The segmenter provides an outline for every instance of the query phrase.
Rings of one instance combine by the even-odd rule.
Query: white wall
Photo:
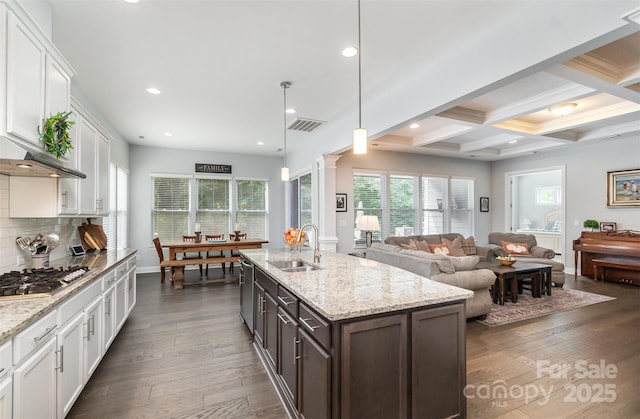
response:
[[[585,219],[594,219],[598,221],[616,222],[618,230],[627,229],[640,231],[640,207],[632,208],[610,208],[606,206],[606,175],[608,171],[640,168],[640,137],[636,135],[616,140],[600,141],[575,147],[569,147],[556,151],[551,151],[527,157],[494,162],[491,166],[493,201],[491,216],[495,231],[503,231],[507,208],[505,200],[505,186],[506,173],[566,165],[565,206],[566,215],[565,226],[564,260],[567,270],[573,269],[572,241],[578,238],[583,230],[582,224]],[[574,226],[574,221],[578,221],[578,226]]]
[[[336,213],[337,236],[339,240],[336,251],[347,254],[353,250],[353,235],[354,209],[352,176],[354,169],[363,169],[383,171],[399,174],[409,174],[442,175],[466,177],[475,179],[475,189],[474,193],[475,205],[475,238],[480,243],[486,243],[490,231],[491,213],[480,213],[478,204],[480,196],[491,196],[491,178],[490,163],[479,161],[448,158],[415,154],[399,153],[381,151],[370,148],[366,155],[354,155],[351,151],[344,153],[337,163],[336,186],[336,193],[347,193],[348,203],[346,212]]]
[[[129,174],[130,188],[129,214],[130,226],[129,247],[137,249],[139,253],[138,270],[142,272],[150,272],[158,270],[158,258],[152,243],[153,236],[151,214],[151,173],[195,175],[195,163],[223,164],[232,166],[232,177],[269,179],[269,237],[275,242],[274,247],[283,247],[280,242],[281,232],[285,230],[284,183],[280,179],[281,158],[238,154],[205,152],[130,145],[130,159],[131,164]]]

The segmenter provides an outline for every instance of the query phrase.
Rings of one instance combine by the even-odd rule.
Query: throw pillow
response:
[[[465,256],[465,254],[462,247],[462,241],[461,237],[457,237],[452,241],[445,238],[441,239],[442,243],[446,245],[449,250],[449,255],[454,256]]]
[[[416,250],[417,250],[417,247],[414,241],[414,240],[411,239],[408,244],[400,243],[400,245],[403,249]]]
[[[436,255],[449,255],[450,251],[446,244],[435,245],[429,244],[429,248],[431,252],[432,253]]]
[[[525,243],[519,243],[502,241],[502,246],[508,254],[525,255],[530,255],[527,244]]]
[[[441,273],[454,273],[455,269],[453,263],[449,257],[444,256],[426,252],[422,251],[402,250],[401,253],[407,254],[418,257],[423,258],[435,264]]]
[[[416,246],[417,250],[419,250],[427,252],[431,252],[429,245],[426,241],[422,240],[413,240],[413,241]]]
[[[474,236],[470,236],[470,237],[466,239],[462,239],[462,248],[465,255],[475,255],[477,252]]]
[[[462,256],[458,257],[454,256],[450,256],[448,257],[451,261],[454,267],[455,271],[470,271],[475,269],[480,260],[480,257],[476,255],[470,256]]]

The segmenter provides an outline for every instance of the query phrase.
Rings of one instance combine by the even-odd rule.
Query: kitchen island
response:
[[[241,282],[241,313],[254,336],[254,344],[286,408],[293,417],[316,418],[385,418],[464,417],[466,403],[462,393],[466,380],[465,357],[465,300],[474,294],[470,291],[440,283],[382,263],[343,254],[324,252],[320,263],[313,263],[313,252],[303,249],[300,258],[303,266],[289,270],[275,267],[292,260],[288,249],[242,250],[245,266],[252,265],[254,269],[245,269]]]

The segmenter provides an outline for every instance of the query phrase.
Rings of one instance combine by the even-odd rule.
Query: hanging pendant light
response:
[[[287,109],[286,94],[286,90],[291,86],[291,82],[284,81],[279,85],[283,88],[284,106],[283,118],[284,124],[283,126],[284,130],[284,165],[281,169],[281,181],[289,181],[290,177],[289,173],[289,169],[287,166],[286,160],[287,150],[286,134],[287,129],[286,124]]]
[[[361,56],[361,23],[360,0],[358,0],[358,128],[354,130],[353,137],[353,154],[367,154],[367,132],[366,128],[362,128],[362,93]]]

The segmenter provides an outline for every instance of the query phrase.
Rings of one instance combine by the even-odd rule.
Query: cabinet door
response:
[[[38,350],[15,369],[13,379],[14,383],[13,400],[13,418],[56,418],[56,337],[53,336]]]
[[[96,199],[96,204],[98,215],[108,215],[110,210],[109,205],[110,156],[110,145],[108,140],[98,133],[97,140],[97,153],[96,157],[97,167],[97,183],[96,188],[97,192]]]
[[[253,297],[254,287],[254,281],[253,276],[254,268],[252,264],[243,258],[241,260],[241,269],[239,281],[240,293],[240,312],[242,319],[252,334],[254,331],[254,308],[255,306]]]
[[[299,395],[298,410],[303,418],[308,419],[329,419],[331,416],[331,356],[319,345],[303,330],[299,328],[298,332],[299,344],[298,348],[299,364]]]
[[[13,383],[11,375],[5,379],[0,381],[0,418],[12,418],[12,402],[13,404],[12,395],[12,385]]]
[[[84,342],[86,331],[86,327],[84,327],[85,314],[81,312],[66,324],[58,333],[58,345],[59,361],[57,379],[58,404],[57,402],[58,417],[64,417],[68,413],[77,397],[82,389],[84,381],[83,371],[84,357]]]
[[[6,128],[8,133],[37,144],[39,136],[36,128],[41,125],[44,113],[45,93],[45,50],[29,30],[12,12],[8,12],[7,43],[7,124]]]
[[[85,309],[85,316],[84,320],[85,328],[85,333],[84,352],[85,358],[83,375],[84,383],[86,383],[97,367],[101,359],[103,346],[102,343],[103,329],[102,325],[103,317],[103,312],[102,297],[99,297]]]
[[[127,285],[127,317],[131,312],[136,302],[136,272],[135,267],[128,272]]]
[[[278,307],[276,300],[266,291],[264,295],[265,317],[264,346],[267,360],[268,360],[277,372],[278,334],[277,336],[278,320],[277,313]]]
[[[48,117],[59,112],[67,112],[70,108],[70,87],[71,81],[70,77],[56,61],[50,56],[46,56],[45,89],[45,111],[44,116]]]
[[[464,304],[455,304],[418,311],[412,314],[412,358],[412,417],[466,417],[466,400],[463,395],[464,388],[466,381],[466,362],[465,339],[466,319],[464,309]]]
[[[257,282],[255,282],[254,285],[255,320],[254,327],[254,337],[256,341],[260,346],[264,348],[265,326],[265,309],[264,311],[265,304],[264,299],[265,291],[263,287]]]
[[[96,201],[96,170],[97,166],[96,157],[96,140],[97,132],[95,128],[85,120],[83,118],[80,122],[80,133],[78,162],[79,170],[88,176],[80,182],[80,205],[79,212],[82,214],[95,214],[97,210]]]
[[[116,324],[115,323],[115,287],[110,287],[103,295],[104,314],[103,321],[103,331],[104,353],[106,351],[113,341],[115,337]]]
[[[79,184],[80,180],[75,178],[60,178],[58,181],[58,213],[61,215],[74,215],[78,213],[79,189]],[[72,168],[77,169],[79,164],[78,160],[81,145],[80,142],[81,124],[79,113],[74,110],[73,117],[76,124],[71,127],[70,136],[72,141],[73,147],[66,156],[61,158],[65,160],[65,164]]]
[[[117,280],[115,287],[115,316],[116,330],[120,330],[126,319],[127,308],[126,297],[127,284],[126,277],[122,277]]]
[[[399,314],[349,323],[342,326],[341,335],[341,417],[352,418],[378,417],[383,418],[408,418],[407,336],[407,315]]]
[[[277,373],[281,380],[287,397],[289,398],[294,406],[297,406],[298,372],[298,326],[295,320],[283,308],[278,307],[277,317],[278,339],[279,344],[278,359],[278,368]]]

